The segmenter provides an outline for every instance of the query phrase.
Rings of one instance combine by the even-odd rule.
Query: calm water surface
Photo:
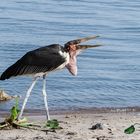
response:
[[[81,37],[84,37],[96,34],[102,36],[98,39],[87,42],[90,44],[99,43],[104,45],[103,47],[87,50],[78,57],[78,76],[75,77],[71,76],[67,70],[63,70],[49,75],[47,81],[47,88],[50,108],[76,108],[80,107],[84,108],[93,107],[115,107],[138,106],[140,105],[140,1],[138,0],[131,1],[131,0],[86,0],[76,0],[78,1],[70,0],[60,0],[62,1],[54,0],[1,0],[0,5],[0,73],[2,73],[8,66],[12,64],[28,51],[45,45],[56,43],[63,44],[70,40]],[[4,81],[0,81],[0,88],[6,90],[11,95],[21,95],[21,103],[28,88],[32,81],[32,78],[28,77],[18,77]],[[44,108],[43,98],[41,92],[42,84],[42,80],[39,80],[27,105],[27,108],[42,109]],[[14,100],[4,103],[0,103],[0,109],[8,109],[14,104]]]

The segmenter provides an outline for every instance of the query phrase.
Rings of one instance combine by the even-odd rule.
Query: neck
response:
[[[66,67],[72,75],[77,75],[77,61],[76,57],[77,55],[76,51],[70,51],[69,54],[70,57],[69,62],[66,66]]]

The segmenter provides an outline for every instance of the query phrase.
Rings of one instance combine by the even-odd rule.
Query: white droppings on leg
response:
[[[22,108],[18,117],[18,119],[21,119],[23,112],[29,97],[34,86],[37,80],[37,78],[35,78],[35,79],[32,83],[26,94],[26,96],[23,103]]]
[[[43,78],[43,86],[42,91],[44,99],[45,106],[46,112],[47,121],[48,120],[50,120],[49,110],[48,107],[48,103],[46,89],[46,80],[47,79]]]

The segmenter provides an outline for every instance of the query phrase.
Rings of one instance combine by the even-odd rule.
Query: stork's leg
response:
[[[45,105],[46,113],[47,120],[50,120],[49,112],[48,105],[47,97],[46,88],[46,75],[44,75],[43,78],[43,85],[42,92],[44,97],[44,101]]]
[[[26,96],[23,103],[22,108],[18,117],[18,119],[21,119],[25,106],[29,97],[34,86],[37,81],[37,79],[36,77],[33,81],[26,94]]]

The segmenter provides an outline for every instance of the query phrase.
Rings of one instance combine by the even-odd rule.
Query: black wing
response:
[[[55,69],[66,61],[66,58],[65,58],[59,54],[59,51],[65,52],[64,51],[63,47],[57,44],[52,44],[54,45],[51,45],[34,50],[27,53],[20,59],[14,64],[7,69],[7,70],[3,72],[0,78],[0,80],[3,80],[8,79],[13,76],[15,76],[27,74],[35,74],[37,73],[50,71]]]

